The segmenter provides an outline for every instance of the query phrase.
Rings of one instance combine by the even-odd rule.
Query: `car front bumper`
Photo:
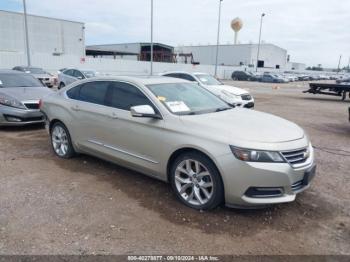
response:
[[[236,159],[233,154],[224,155],[219,160],[219,167],[223,180],[225,192],[225,202],[227,206],[234,207],[254,208],[273,204],[291,202],[295,200],[297,194],[305,190],[310,187],[310,183],[316,173],[316,166],[314,163],[314,156],[312,151],[309,158],[301,168],[294,168],[288,163],[270,163],[248,162],[244,162]],[[255,189],[260,193],[263,191],[267,193],[266,195],[254,195]],[[275,192],[275,194],[271,194],[268,192]]]
[[[45,122],[45,118],[43,114],[38,110],[26,110],[0,105],[0,126],[21,126],[33,124],[43,123]]]

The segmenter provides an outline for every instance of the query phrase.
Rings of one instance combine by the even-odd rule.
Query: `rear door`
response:
[[[98,145],[93,141],[103,141],[103,138],[107,136],[106,131],[107,133],[106,127],[113,118],[105,104],[108,87],[111,82],[105,81],[94,81],[86,83],[80,85],[67,91],[67,96],[72,99],[70,102],[70,111],[73,116],[70,124],[74,141],[78,146],[86,150],[98,151],[99,149]]]

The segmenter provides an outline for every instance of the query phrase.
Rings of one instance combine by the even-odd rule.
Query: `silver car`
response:
[[[42,84],[41,82],[29,74],[11,70],[0,70],[0,126],[19,126],[38,123],[45,123],[44,115],[39,111],[39,102],[41,98],[53,92]]]
[[[196,72],[193,73],[178,71],[174,72],[169,72],[161,74],[164,76],[177,78],[186,80],[197,83],[202,87],[206,89],[222,99],[229,104],[235,106],[249,108],[253,108],[255,104],[254,99],[251,94],[249,94],[246,90],[236,87],[225,85],[218,80],[214,77],[206,73]]]
[[[17,66],[12,69],[18,71],[19,71],[31,74],[45,85],[50,88],[52,88],[55,84],[55,77],[49,73],[45,71],[41,68],[37,67]]]
[[[61,71],[58,75],[58,89],[60,89],[76,81],[89,78],[96,77],[97,72],[93,70],[81,70],[72,68],[72,69],[67,68],[65,69],[61,69],[64,71]]]
[[[178,199],[188,206],[198,209],[211,209],[222,203],[232,207],[252,207],[293,201],[298,193],[308,188],[315,173],[314,155],[312,146],[305,132],[297,125],[279,117],[256,111],[230,107],[210,92],[196,84],[183,80],[165,77],[115,77],[113,78],[98,78],[81,81],[67,87],[54,94],[44,98],[41,109],[48,118],[47,127],[49,131],[54,152],[61,158],[70,158],[76,153],[86,153],[110,161],[170,183]]]

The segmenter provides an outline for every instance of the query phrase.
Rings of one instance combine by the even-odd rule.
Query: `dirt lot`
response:
[[[300,93],[306,88],[301,84],[285,84],[276,89],[270,84],[235,82],[236,86],[248,88],[256,98],[256,109],[272,113],[296,122],[307,131],[316,149],[318,173],[310,189],[299,195],[295,202],[260,210],[236,210],[222,207],[210,212],[194,211],[182,205],[176,200],[168,185],[118,166],[87,156],[80,156],[70,160],[63,160],[54,156],[45,130],[40,127],[0,129],[0,254],[227,254],[350,254],[350,124],[347,119],[347,108],[350,104],[337,98]]]

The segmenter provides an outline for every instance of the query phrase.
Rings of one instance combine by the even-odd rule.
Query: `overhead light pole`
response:
[[[267,14],[263,13],[261,15],[260,25],[259,38],[258,47],[257,54],[256,69],[256,73],[258,70],[259,59],[260,51],[261,39],[262,29],[263,17]]]
[[[221,4],[223,0],[219,0],[219,6],[218,23],[217,38],[216,53],[215,68],[215,72],[214,74],[216,78],[217,76],[218,59],[219,49],[220,32],[221,16]]]
[[[338,65],[337,73],[341,72],[340,71],[340,67],[342,56],[343,55],[340,55]]]
[[[151,55],[150,60],[150,74],[152,77],[153,73],[153,0],[151,0],[151,36],[150,57]]]
[[[27,17],[26,6],[26,0],[23,0],[24,19],[25,38],[26,48],[27,64],[28,67],[31,66],[30,50],[29,45],[28,27]]]

